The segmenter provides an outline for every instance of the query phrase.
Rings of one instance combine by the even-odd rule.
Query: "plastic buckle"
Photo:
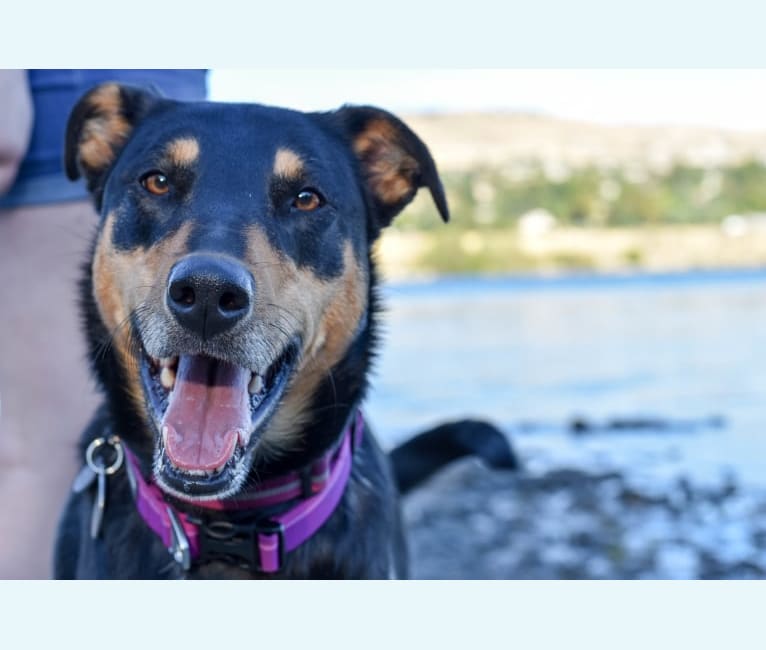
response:
[[[258,558],[257,568],[263,572],[263,568],[260,564],[260,549],[258,535],[276,535],[277,539],[277,571],[284,566],[285,558],[285,553],[284,530],[283,525],[279,522],[271,520],[264,520],[256,524],[257,530],[255,537],[255,545]]]
[[[199,526],[199,556],[196,562],[201,563],[216,561],[222,561],[236,564],[251,570],[261,570],[260,557],[259,535],[277,535],[279,567],[283,565],[285,552],[284,545],[284,531],[281,523],[269,520],[263,520],[252,523],[240,523],[229,520],[195,521]]]

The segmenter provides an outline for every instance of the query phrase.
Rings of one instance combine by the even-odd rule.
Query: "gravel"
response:
[[[423,579],[689,579],[760,578],[766,574],[766,494],[746,490],[731,477],[715,486],[698,486],[681,476],[662,489],[642,490],[631,483],[622,472],[591,473],[578,468],[560,468],[538,474],[491,470],[471,458],[454,464],[404,498],[403,509],[408,528],[413,577]]]

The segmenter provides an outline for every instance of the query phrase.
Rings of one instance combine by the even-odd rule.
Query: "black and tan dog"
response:
[[[371,107],[346,107],[331,113],[305,113],[256,105],[174,102],[138,88],[107,84],[90,91],[75,107],[67,127],[66,166],[70,178],[85,177],[101,217],[82,285],[83,312],[92,361],[106,401],[83,436],[83,450],[95,440],[118,438],[131,451],[142,481],[155,485],[175,510],[211,529],[231,519],[230,513],[208,509],[208,503],[227,501],[280,476],[301,471],[337,444],[363,397],[376,337],[377,300],[370,246],[421,187],[427,187],[444,221],[449,217],[444,192],[428,148],[395,116]],[[56,577],[255,577],[263,574],[257,562],[219,550],[185,565],[168,555],[168,549],[140,516],[131,489],[129,472],[121,470],[106,478],[106,506],[94,533],[91,529],[98,499],[95,481],[74,491],[62,520],[55,560]],[[353,454],[353,466],[340,501],[319,531],[282,558],[276,577],[406,577],[406,547],[400,521],[396,484],[387,460],[367,428]],[[457,425],[451,433],[426,434],[401,471],[408,486],[451,458],[477,451],[496,465],[514,465],[510,450],[495,430],[473,431]],[[237,511],[236,521],[260,520],[294,504],[287,503],[263,512]]]

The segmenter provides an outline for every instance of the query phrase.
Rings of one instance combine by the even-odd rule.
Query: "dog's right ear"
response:
[[[399,119],[390,113],[376,107],[347,105],[336,111],[325,115],[339,125],[359,163],[362,175],[375,206],[378,228],[387,227],[396,215],[412,200],[420,187],[427,187],[444,222],[450,220],[445,192],[433,159],[424,142]]]
[[[87,186],[98,206],[100,202],[106,175],[136,125],[160,97],[144,89],[112,83],[104,83],[87,92],[73,108],[68,121],[65,143],[65,170],[69,180],[75,180],[83,176],[87,182]]]

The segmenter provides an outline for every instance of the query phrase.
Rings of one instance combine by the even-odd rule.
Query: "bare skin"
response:
[[[76,441],[96,405],[94,385],[88,378],[84,343],[77,316],[75,288],[79,265],[84,258],[88,239],[97,218],[87,201],[22,208],[0,212],[0,304],[4,305],[0,319],[0,510],[0,578],[48,578],[51,574],[52,548],[56,526],[73,477],[81,462],[76,453]]]

